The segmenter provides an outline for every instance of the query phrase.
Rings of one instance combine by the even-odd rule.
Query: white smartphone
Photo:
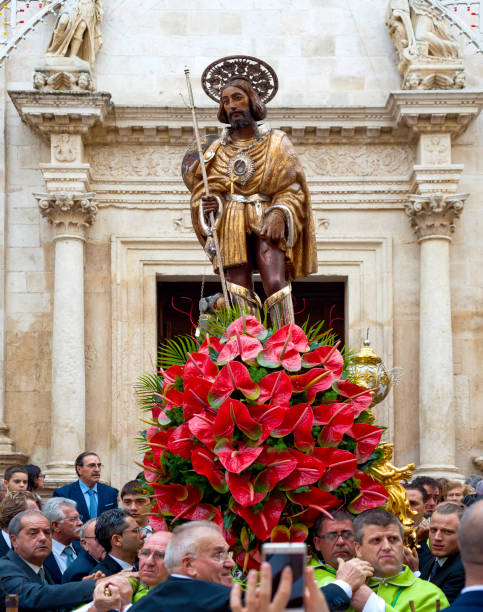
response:
[[[272,598],[275,593],[279,585],[282,569],[288,565],[291,567],[293,580],[290,598],[286,608],[289,612],[304,612],[305,569],[307,556],[307,548],[306,543],[264,543],[262,547],[262,552],[263,560],[270,563],[272,571]]]

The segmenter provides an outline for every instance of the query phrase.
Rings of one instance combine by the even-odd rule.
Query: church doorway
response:
[[[293,283],[294,306],[296,323],[302,326],[309,316],[309,325],[321,320],[325,321],[323,331],[331,328],[344,345],[345,341],[345,284],[344,280],[327,282],[318,280],[316,281],[302,281]],[[174,336],[193,333],[197,322],[201,285],[199,281],[168,282],[164,280],[157,280],[157,335],[158,345],[165,340]],[[205,296],[214,294],[221,291],[219,282],[205,282],[204,289]],[[256,290],[260,296],[264,294],[260,283],[256,284]]]

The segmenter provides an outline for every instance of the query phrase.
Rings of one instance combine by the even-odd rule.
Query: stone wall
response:
[[[111,92],[116,111],[86,136],[85,159],[91,166],[90,190],[97,193],[99,212],[86,237],[85,260],[86,446],[99,452],[116,486],[135,473],[132,437],[139,426],[131,387],[136,376],[152,366],[155,353],[155,274],[179,278],[211,270],[190,231],[187,194],[178,174],[179,162],[190,136],[188,116],[178,93],[185,95],[184,65],[191,67],[197,104],[214,109],[201,124],[215,126],[214,107],[198,86],[203,67],[222,55],[244,53],[265,58],[279,72],[280,92],[271,104],[270,122],[289,131],[305,165],[313,198],[319,249],[320,279],[333,273],[350,278],[349,339],[356,348],[369,325],[374,347],[388,366],[402,367],[401,382],[377,412],[396,444],[395,463],[419,462],[418,394],[419,377],[419,245],[404,210],[416,153],[417,136],[407,125],[397,128],[381,119],[389,93],[401,87],[393,46],[384,26],[386,0],[300,0],[294,3],[248,0],[235,9],[225,0],[206,0],[193,9],[193,0],[128,2],[104,0],[103,47],[96,59],[97,90]],[[39,164],[50,162],[49,144],[21,120],[5,90],[30,90],[33,71],[47,44],[53,22],[51,17],[23,42],[8,63],[2,90],[6,180],[5,233],[5,418],[19,450],[29,454],[33,462],[44,466],[50,459],[51,417],[51,350],[54,253],[51,226],[41,217],[33,192],[45,191]],[[453,326],[456,423],[441,424],[456,433],[458,467],[464,474],[476,471],[470,458],[481,453],[483,442],[483,390],[479,368],[483,355],[482,216],[483,122],[481,117],[453,141],[452,164],[465,164],[458,191],[470,193],[451,242],[451,298]],[[477,91],[483,85],[482,55],[465,57],[468,87]],[[304,126],[317,125],[313,134]]]

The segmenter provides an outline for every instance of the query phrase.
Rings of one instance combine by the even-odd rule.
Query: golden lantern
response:
[[[364,388],[372,390],[373,400],[370,407],[372,407],[381,402],[388,394],[392,385],[392,376],[387,371],[380,357],[374,352],[367,337],[361,348],[357,354],[351,358],[348,368],[348,377],[350,381]]]

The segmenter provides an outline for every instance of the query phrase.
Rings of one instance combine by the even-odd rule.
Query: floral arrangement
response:
[[[147,488],[154,501],[153,518],[160,528],[171,528],[178,522],[203,519],[215,521],[223,528],[240,569],[258,568],[261,561],[261,544],[265,541],[304,541],[319,514],[343,507],[354,513],[383,505],[388,499],[386,488],[370,475],[370,468],[381,461],[380,442],[383,428],[372,425],[368,409],[372,401],[371,392],[345,379],[345,361],[333,338],[314,326],[307,332],[293,323],[274,331],[266,328],[253,315],[244,315],[231,322],[210,330],[202,341],[190,338],[178,346],[178,362],[141,381],[138,390],[145,410],[149,410],[148,429],[141,435],[144,453],[142,464]]]

